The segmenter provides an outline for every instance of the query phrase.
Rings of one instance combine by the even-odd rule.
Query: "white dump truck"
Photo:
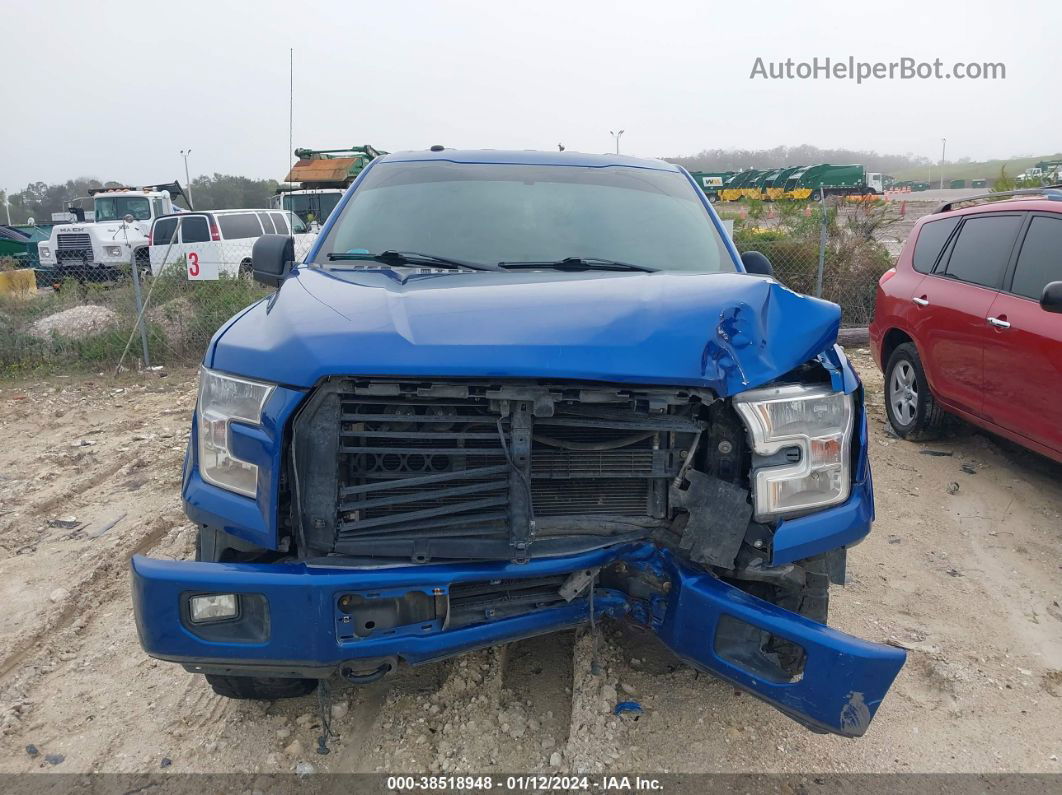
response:
[[[123,272],[128,273],[132,255],[144,273],[150,270],[149,235],[153,220],[160,216],[184,211],[175,201],[178,196],[187,198],[177,181],[172,183],[138,187],[116,187],[92,189],[89,196],[77,201],[92,200],[94,221],[85,221],[85,208],[73,205],[69,209],[77,220],[72,223],[54,225],[48,242],[38,245],[41,270],[46,272],[54,284],[70,278],[82,282],[106,282],[116,280]]]

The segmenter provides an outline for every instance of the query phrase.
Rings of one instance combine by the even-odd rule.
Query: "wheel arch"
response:
[[[883,373],[887,370],[889,360],[896,348],[905,343],[911,343],[918,350],[918,345],[911,336],[901,329],[895,328],[891,328],[883,335],[881,345],[881,366]],[[921,359],[921,351],[918,351],[918,352]]]

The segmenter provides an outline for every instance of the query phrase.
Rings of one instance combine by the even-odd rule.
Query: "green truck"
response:
[[[809,166],[794,166],[764,170],[748,169],[736,172],[691,172],[692,176],[711,201],[734,201],[742,199],[781,200],[785,199],[806,200],[819,195],[820,191],[828,195],[880,195],[884,193],[884,175],[876,172],[867,172],[864,166],[856,164],[850,165],[817,164]]]
[[[734,176],[735,172],[731,171],[721,172],[711,172],[693,171],[690,175],[709,199],[710,201],[715,202],[719,200],[719,194],[727,180]]]

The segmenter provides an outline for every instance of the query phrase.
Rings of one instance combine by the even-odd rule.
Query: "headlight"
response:
[[[39,256],[43,258],[50,258],[51,256],[50,248],[47,246],[43,246],[39,245],[38,248]]]
[[[121,246],[105,246],[104,251],[106,256],[114,257],[118,257],[122,255],[122,250]]]
[[[276,386],[218,373],[201,367],[198,406],[198,463],[201,476],[206,482],[237,493],[252,497],[256,496],[258,466],[240,459],[231,450],[230,423],[237,422],[255,426],[260,425],[263,406]]]
[[[854,416],[852,397],[823,386],[787,385],[748,391],[735,396],[734,404],[749,429],[754,451],[761,459],[754,463],[755,481],[755,514],[757,518],[824,507],[847,500],[851,488],[850,447]],[[774,461],[761,457],[775,457]]]

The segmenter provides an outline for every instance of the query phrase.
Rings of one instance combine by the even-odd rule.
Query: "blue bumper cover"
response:
[[[396,596],[416,590],[444,598],[455,583],[542,577],[624,562],[632,569],[650,572],[667,586],[648,599],[637,599],[618,590],[598,588],[592,600],[596,616],[626,617],[651,627],[680,658],[757,696],[808,727],[847,736],[862,736],[906,657],[900,649],[862,641],[760,600],[710,575],[693,570],[650,543],[640,542],[562,558],[542,559],[519,565],[508,563],[453,564],[371,569],[314,568],[301,564],[236,564],[162,561],[138,556],[132,559],[134,605],[141,644],[151,656],[184,664],[192,670],[249,674],[328,675],[346,664],[392,657],[416,664],[582,624],[589,620],[590,603],[585,595],[563,604],[455,629],[444,628],[440,622],[422,622],[363,637],[344,637],[337,630],[337,601],[341,594]],[[213,639],[187,620],[187,596],[207,592],[239,593],[266,606],[257,612],[258,630],[237,641]],[[798,644],[806,653],[805,670],[798,682],[780,678],[762,665],[762,632]]]

